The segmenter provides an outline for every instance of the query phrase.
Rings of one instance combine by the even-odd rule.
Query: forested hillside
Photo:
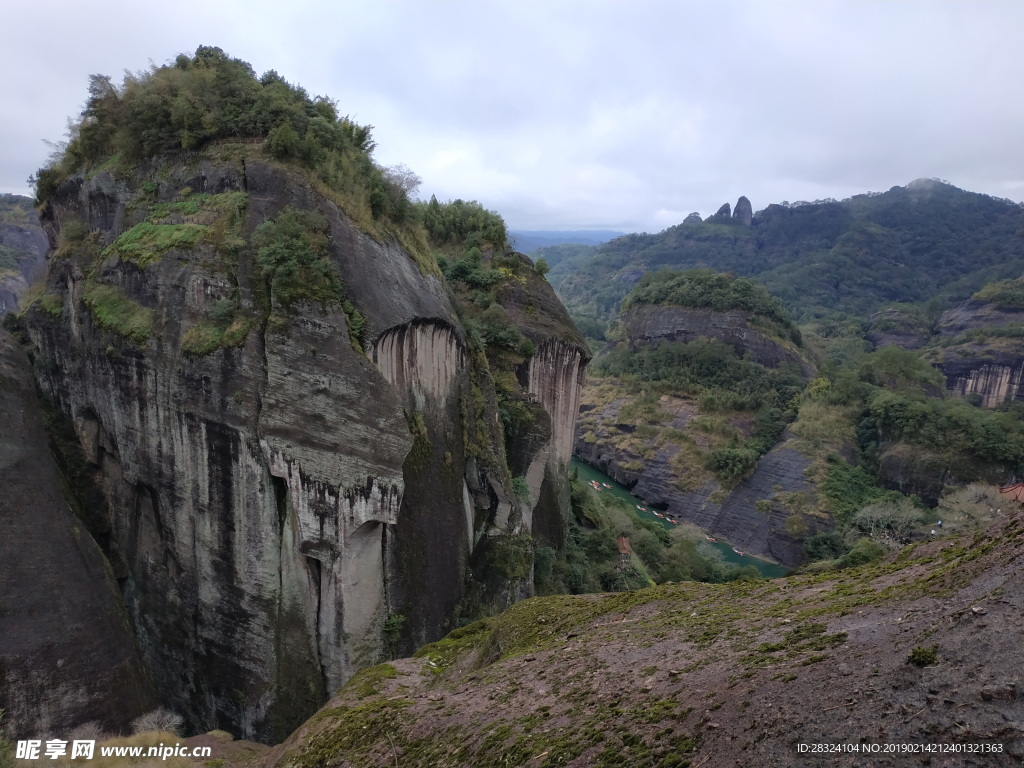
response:
[[[714,215],[703,221],[693,214],[680,224],[656,234],[631,234],[586,251],[579,247],[555,264],[550,279],[573,315],[607,321],[615,317],[620,301],[645,272],[663,268],[682,269],[705,267],[755,278],[781,299],[799,323],[830,316],[865,315],[890,302],[940,301],[941,310],[969,296],[990,281],[1018,277],[1024,269],[1021,204],[961,190],[944,182],[922,179],[880,194],[863,194],[841,201],[770,205],[756,214],[748,226],[737,217]],[[545,257],[545,248],[534,255]]]

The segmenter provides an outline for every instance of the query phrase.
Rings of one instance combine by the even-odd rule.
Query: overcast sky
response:
[[[80,112],[91,72],[116,76],[211,44],[251,63],[258,74],[271,68],[311,92],[336,98],[341,112],[374,126],[380,164],[405,163],[423,178],[423,197],[476,199],[502,214],[513,229],[605,229],[660,231],[695,210],[706,216],[745,193],[757,211],[771,202],[807,200],[889,189],[920,177],[940,177],[960,187],[1020,201],[1024,198],[1024,2],[720,2],[364,2],[102,2],[0,2],[0,191],[29,194],[25,180],[49,153],[41,139],[61,140],[67,116]]]

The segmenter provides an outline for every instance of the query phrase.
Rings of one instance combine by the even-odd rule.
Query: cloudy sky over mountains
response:
[[[617,3],[337,2],[16,2],[1,0],[0,63],[7,77],[0,93],[0,191],[29,193],[25,180],[49,154],[41,139],[60,140],[68,117],[81,111],[89,73],[114,75],[165,62],[200,45],[217,45],[262,72],[271,68],[315,94],[331,95],[342,113],[376,126],[377,160],[385,165],[403,162],[424,178],[421,195],[478,200],[503,214],[513,228],[661,230],[696,210],[705,216],[744,193],[758,209],[772,202],[847,196],[932,176],[991,195],[1024,200],[1024,101],[1018,92],[1024,77],[1024,2],[621,2]]]

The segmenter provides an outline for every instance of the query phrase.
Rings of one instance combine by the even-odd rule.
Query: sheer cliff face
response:
[[[1024,400],[1024,339],[1004,332],[1008,325],[1024,325],[1024,310],[999,307],[990,302],[971,300],[943,314],[939,321],[939,331],[942,337],[954,340],[952,345],[929,350],[926,357],[946,375],[946,388],[956,396],[980,398],[980,405],[993,408],[1007,400]],[[979,334],[971,336],[956,337],[966,333]]]
[[[451,396],[458,378],[467,370],[464,349],[452,327],[438,322],[428,321],[388,329],[376,339],[372,352],[372,359],[389,383],[400,391],[410,393],[414,403],[421,411],[425,409],[429,400],[443,408]]]
[[[540,405],[544,417],[535,420],[529,434],[516,441],[526,454],[508,457],[514,474],[522,474],[529,489],[531,504],[524,511],[524,525],[539,543],[560,546],[571,514],[566,468],[573,452],[573,439],[586,368],[590,358],[585,341],[549,284],[532,269],[532,262],[526,255],[516,254],[520,263],[530,267],[501,288],[498,298],[510,318],[534,346],[534,354],[515,372],[533,405]]]
[[[59,471],[48,448],[29,361],[10,335],[0,329],[0,467],[4,480],[0,503],[0,669],[0,709],[5,710],[5,726],[22,739],[35,734],[61,734],[83,720],[101,719],[111,728],[125,729],[131,720],[156,705],[152,685],[136,648],[121,594],[100,549],[72,513],[62,495]]]
[[[990,354],[985,356],[988,360],[961,361],[951,360],[941,366],[947,377],[947,387],[953,394],[963,397],[974,395],[980,396],[982,407],[993,408],[1007,400],[1024,400],[1024,360],[1020,356],[1011,354],[995,356]]]
[[[496,423],[477,428],[462,332],[439,278],[424,274],[396,244],[379,244],[356,229],[338,208],[293,173],[257,157],[240,161],[202,159],[171,167],[165,175],[118,182],[105,173],[66,184],[54,199],[46,225],[55,242],[57,222],[80,216],[103,243],[51,261],[47,292],[63,300],[31,308],[25,320],[37,355],[36,373],[44,394],[72,421],[105,500],[93,532],[113,565],[144,655],[164,704],[185,714],[196,729],[222,727],[247,738],[281,739],[359,668],[380,658],[383,623],[390,613],[406,616],[405,635],[423,641],[439,638],[464,590],[463,574],[478,536],[476,519],[493,519],[509,496],[493,475],[490,492],[471,495],[470,485],[488,485],[488,472],[467,472],[464,431],[494,442]],[[350,341],[347,315],[311,304],[261,315],[259,279],[249,244],[227,257],[208,239],[140,261],[123,260],[102,248],[144,216],[143,182],[155,182],[157,200],[173,200],[186,185],[195,193],[247,193],[242,240],[287,206],[319,210],[329,222],[329,255],[343,282],[346,297],[365,321],[365,355]],[[211,309],[233,297],[239,308],[232,340],[197,353],[186,342],[208,326]]]
[[[47,238],[40,229],[38,215],[33,209],[27,215],[27,221],[19,225],[8,223],[0,223],[0,244],[15,256],[18,266],[16,270],[4,270],[0,265],[0,317],[9,312],[18,312],[21,298],[31,285],[44,276],[46,267],[45,259],[48,246]]]
[[[551,450],[553,459],[563,464],[571,460],[576,418],[578,414],[587,359],[579,345],[557,339],[549,339],[540,345],[530,363],[529,372],[529,392],[535,396],[551,418]]]

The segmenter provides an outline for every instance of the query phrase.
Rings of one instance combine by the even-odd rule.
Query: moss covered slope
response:
[[[270,764],[281,766],[387,766],[398,756],[403,766],[506,766],[683,766],[711,759],[722,765],[812,765],[794,750],[797,742],[996,742],[1010,754],[1024,755],[1023,706],[1016,693],[1012,661],[1023,624],[1020,554],[1024,553],[1024,515],[1018,510],[1002,516],[989,532],[918,545],[883,563],[839,573],[797,576],[771,582],[668,585],[621,595],[537,598],[517,604],[500,616],[464,628],[404,659],[353,682],[290,738]],[[857,754],[832,759],[835,765],[854,764]]]

